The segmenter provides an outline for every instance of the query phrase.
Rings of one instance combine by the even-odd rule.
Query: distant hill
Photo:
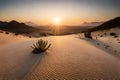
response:
[[[2,21],[1,24],[2,24],[2,27],[0,27],[1,30],[9,31],[9,32],[20,33],[20,34],[24,34],[24,33],[30,33],[35,31],[39,31],[39,29],[36,28],[34,28],[23,23],[20,23],[16,21],[15,20],[11,21],[5,24],[4,23],[2,24]],[[4,24],[4,25],[3,25]]]
[[[84,22],[84,23],[80,25],[82,26],[89,26],[93,27],[98,26],[104,23],[105,22]]]
[[[5,25],[9,22],[4,22],[0,21],[0,27],[6,26]]]
[[[30,22],[24,22],[26,25],[34,27],[38,27],[38,25],[34,23],[29,21]]]
[[[92,31],[105,30],[113,28],[118,27],[120,28],[120,17],[116,17],[118,18],[115,18],[106,22],[101,25],[94,28],[89,31],[93,32]]]

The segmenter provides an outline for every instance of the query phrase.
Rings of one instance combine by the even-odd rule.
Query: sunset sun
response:
[[[53,19],[54,24],[59,25],[61,23],[61,19],[58,17],[57,17]]]

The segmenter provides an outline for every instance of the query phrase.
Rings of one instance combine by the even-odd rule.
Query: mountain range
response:
[[[0,21],[0,27],[4,26],[9,22],[4,22]]]
[[[26,33],[31,33],[36,31],[40,31],[38,30],[40,29],[34,28],[23,23],[20,23],[14,20],[13,20],[9,22],[0,22],[0,27],[1,25],[0,29],[6,31],[17,33],[23,34]]]
[[[120,17],[117,17],[104,23],[96,27],[91,29],[90,31],[92,32],[92,31],[105,30],[113,28],[117,28],[115,27],[120,28]]]
[[[29,25],[27,25],[24,23],[20,23],[14,20],[13,20],[9,22],[4,22],[0,21],[0,30],[2,30],[15,33],[21,34],[32,33],[36,33],[40,34],[41,33],[45,33],[45,34],[47,33],[54,34],[54,27],[52,26],[47,25],[49,26],[43,26],[33,27]],[[92,27],[88,26],[62,26],[62,28],[60,30],[61,33],[59,34],[65,34],[78,33],[87,31],[94,32],[92,31],[104,30],[113,28],[118,27],[120,28],[120,17],[116,17],[118,18],[115,18],[111,20],[107,21],[102,24],[101,25]],[[97,22],[93,22],[96,24],[96,23],[98,24]],[[31,21],[30,24],[32,24]]]
[[[24,22],[26,25],[34,27],[37,27],[40,26],[30,21],[28,22]]]
[[[80,25],[82,26],[98,26],[104,23],[105,22],[84,22],[84,23]]]

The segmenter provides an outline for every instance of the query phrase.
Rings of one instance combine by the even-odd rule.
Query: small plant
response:
[[[85,32],[84,34],[85,38],[89,38],[92,39],[91,32]]]
[[[9,34],[9,32],[5,32],[5,34]]]
[[[111,36],[115,36],[117,34],[112,32],[110,34]]]
[[[103,37],[103,35],[100,35],[100,37]]]
[[[107,35],[107,33],[104,33],[104,35]]]
[[[31,38],[31,36],[28,37]]]
[[[39,53],[44,52],[52,45],[47,43],[49,42],[47,41],[45,41],[41,39],[39,40],[34,44],[33,44],[32,48],[35,49],[31,52],[35,53]]]
[[[97,45],[100,45],[98,42]]]
[[[19,34],[17,33],[13,33],[17,36]]]
[[[117,38],[118,36],[119,35],[115,35],[114,38]]]

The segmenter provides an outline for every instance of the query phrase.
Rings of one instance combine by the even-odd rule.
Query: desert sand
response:
[[[99,48],[99,46],[96,46],[90,43],[94,43],[96,42],[88,39],[81,39],[76,35],[60,36],[42,37],[42,39],[47,40],[53,45],[47,51],[47,52],[39,54],[32,54],[32,50],[34,50],[29,46],[32,46],[33,43],[39,39],[40,38],[33,38],[31,39],[22,37],[22,39],[19,37],[13,38],[11,37],[14,37],[10,35],[6,35],[12,38],[8,38],[4,39],[4,36],[0,41],[0,80],[119,80],[120,78],[120,58],[115,56],[108,52],[104,49]],[[1,38],[2,34],[2,32],[0,36]],[[4,41],[4,43],[1,42]]]
[[[15,43],[20,41],[24,41],[30,39],[30,38],[20,35],[16,35],[12,33],[6,34],[5,33],[5,32],[1,33],[0,34],[0,45],[4,44]]]

